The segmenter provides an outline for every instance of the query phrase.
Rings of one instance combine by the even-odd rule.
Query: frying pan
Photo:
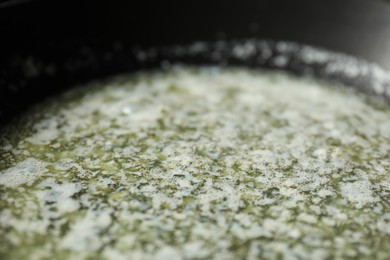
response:
[[[387,72],[390,68],[390,4],[381,1],[337,0],[317,1],[299,0],[257,0],[193,2],[183,1],[146,1],[142,3],[82,0],[53,1],[47,0],[13,0],[0,2],[0,126],[7,124],[35,103],[82,83],[116,74],[161,67],[163,69],[173,63],[196,64],[217,64],[221,66],[234,65],[285,71],[299,75],[308,75],[353,87],[362,92],[379,97],[389,103],[390,97],[390,76]]]
[[[0,123],[4,124],[36,102],[83,82],[120,73],[157,67],[168,62],[173,63],[239,65],[286,70],[296,74],[308,74],[342,83],[388,99],[389,82],[386,70],[390,69],[390,4],[383,1],[335,0],[288,0],[194,1],[142,1],[135,3],[131,1],[110,1],[74,0],[60,1],[38,0],[13,0],[0,2]],[[234,54],[235,46],[249,44],[254,44],[256,52],[243,58],[237,58]],[[204,42],[204,49],[199,53],[179,52],[178,46],[189,46],[195,42]],[[307,50],[317,52],[317,60],[310,60],[300,55]],[[282,65],[276,62],[280,55],[289,61]],[[326,59],[321,59],[318,53],[325,53],[325,49],[332,52],[327,52]],[[141,56],[151,52],[153,57]]]

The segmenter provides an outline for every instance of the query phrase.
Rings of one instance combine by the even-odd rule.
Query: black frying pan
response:
[[[12,0],[0,2],[0,123],[4,124],[35,102],[82,82],[119,73],[157,67],[163,64],[177,62],[195,64],[229,64],[287,70],[296,74],[308,74],[354,86],[366,92],[388,98],[386,93],[389,85],[385,70],[390,70],[390,4],[383,1],[335,0],[296,0],[186,1],[144,1],[138,4],[131,1],[113,1],[73,0],[61,1],[39,0]],[[300,53],[311,45],[348,55],[331,54],[329,59],[307,62]],[[235,56],[233,47],[249,43],[256,45],[256,52],[251,56],[240,58]],[[178,52],[175,46],[190,45],[195,41],[204,41],[206,46],[200,53]],[[280,44],[279,40],[296,42],[286,49]],[[282,66],[276,62],[281,55],[289,60]],[[258,58],[264,54],[264,45],[272,54],[262,59]],[[329,66],[338,68],[329,71]]]

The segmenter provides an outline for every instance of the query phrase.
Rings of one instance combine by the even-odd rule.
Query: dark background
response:
[[[201,40],[206,41],[254,38],[295,41],[349,54],[378,64],[390,71],[390,4],[384,1],[352,0],[263,0],[155,1],[51,0],[11,0],[0,2],[0,124],[5,122],[34,102],[83,81],[134,69],[131,59],[130,49],[135,46],[144,47],[188,43]]]
[[[187,43],[197,40],[211,40],[217,38],[231,38],[255,37],[297,41],[351,54],[380,64],[390,70],[390,5],[383,1],[351,0],[240,0],[186,1],[143,1],[57,0],[34,0],[4,1],[0,4],[0,32],[2,45],[11,45],[12,50],[25,48],[34,42],[48,43],[57,39],[89,39],[94,38],[106,42],[120,40],[127,44],[139,44],[145,46],[178,43]]]

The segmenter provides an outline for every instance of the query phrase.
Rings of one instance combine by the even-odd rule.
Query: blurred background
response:
[[[131,48],[191,43],[195,41],[208,41],[250,38],[294,41],[348,54],[380,65],[390,71],[390,2],[382,0],[238,0],[188,1],[150,1],[54,0],[9,0],[0,2],[0,124],[12,117],[24,105],[14,105],[33,102],[67,87],[89,79],[131,70],[134,66],[131,62]]]
[[[36,42],[46,45],[57,40],[66,39],[93,39],[108,43],[119,40],[126,44],[146,46],[179,43],[187,43],[197,40],[228,39],[255,37],[297,41],[355,55],[390,68],[390,5],[387,1],[375,0],[256,0],[170,1],[143,1],[59,0],[55,1],[45,0],[10,0],[0,2],[0,22],[1,44],[13,49],[23,49]]]

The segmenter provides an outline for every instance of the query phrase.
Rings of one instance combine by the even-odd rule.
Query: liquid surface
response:
[[[98,259],[255,259],[261,258],[307,259],[345,258],[390,259],[390,110],[374,106],[352,91],[338,89],[307,79],[297,79],[287,75],[241,69],[195,68],[177,68],[164,72],[154,72],[122,77],[91,85],[82,90],[75,90],[37,109],[2,133],[0,151],[0,259],[65,259],[83,258]]]

